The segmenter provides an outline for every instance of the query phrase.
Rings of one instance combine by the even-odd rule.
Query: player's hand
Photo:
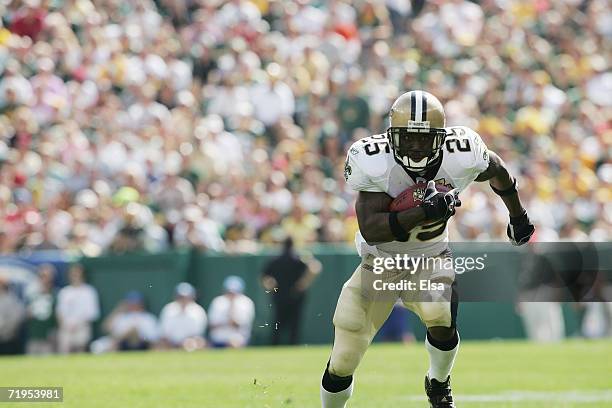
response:
[[[277,283],[276,279],[270,276],[264,276],[262,279],[262,284],[264,288],[268,291],[271,291],[278,287],[278,283]]]
[[[432,221],[442,219],[446,220],[455,214],[455,209],[461,206],[461,202],[458,197],[458,193],[456,189],[451,190],[447,192],[443,192],[437,191],[434,181],[429,181],[425,193],[425,197],[422,206],[426,216],[427,221]]]
[[[535,231],[535,227],[531,222],[525,210],[521,216],[514,217],[510,217],[510,222],[507,228],[507,234],[510,240],[513,245],[518,246],[522,245],[528,242]]]

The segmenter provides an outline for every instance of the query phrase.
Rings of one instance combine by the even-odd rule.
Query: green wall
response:
[[[187,279],[191,264],[191,251],[176,251],[167,253],[140,255],[135,254],[106,256],[94,258],[82,258],[81,262],[85,269],[88,282],[98,289],[101,305],[102,315],[106,317],[129,290],[137,290],[143,293],[146,299],[149,309],[157,314],[161,309],[173,296],[174,287],[178,283]]]
[[[174,288],[178,282],[189,281],[197,288],[199,302],[207,309],[212,299],[222,292],[222,280],[229,275],[240,275],[246,282],[246,293],[256,303],[256,319],[253,330],[252,344],[267,344],[274,326],[270,295],[260,286],[259,277],[264,266],[276,253],[265,252],[255,255],[203,254],[187,250],[153,254],[140,254],[118,255],[82,259],[88,279],[99,291],[103,315],[107,315],[129,290],[138,289],[145,295],[150,310],[157,314],[165,304],[172,300]],[[506,244],[488,249],[489,254],[495,253],[493,264],[487,266],[498,273],[483,272],[463,274],[459,279],[461,299],[473,299],[485,292],[489,296],[478,302],[469,301],[460,303],[458,320],[463,339],[508,338],[518,338],[524,335],[520,319],[516,313],[514,300],[517,290],[517,280],[523,259],[517,250]],[[303,343],[329,343],[333,338],[332,316],[342,285],[350,276],[360,261],[353,248],[333,246],[316,246],[311,251],[322,264],[323,270],[308,292],[303,321],[301,339]],[[577,316],[570,305],[565,305],[567,334],[577,332]],[[476,255],[480,253],[475,247],[456,249],[455,255]],[[422,338],[424,332],[421,325],[414,323],[417,337]],[[608,245],[604,254],[608,265],[611,258]]]

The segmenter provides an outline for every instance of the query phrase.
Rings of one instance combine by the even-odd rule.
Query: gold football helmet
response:
[[[387,130],[387,136],[395,157],[397,161],[410,171],[421,172],[437,163],[446,136],[445,125],[445,114],[441,102],[434,96],[427,92],[418,90],[404,93],[392,104],[389,116],[390,126]]]

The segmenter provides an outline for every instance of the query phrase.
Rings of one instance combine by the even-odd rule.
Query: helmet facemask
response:
[[[414,122],[405,127],[389,127],[387,130],[387,135],[396,160],[409,170],[417,172],[423,171],[436,164],[439,157],[446,135],[444,128],[430,128],[428,122]]]

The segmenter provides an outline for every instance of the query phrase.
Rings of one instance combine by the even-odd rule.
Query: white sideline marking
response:
[[[459,402],[541,402],[545,401],[550,402],[581,402],[585,403],[594,402],[612,402],[612,390],[607,390],[603,391],[579,391],[557,392],[521,391],[508,391],[495,394],[475,394],[457,395],[453,398]],[[425,401],[425,397],[413,395],[403,398],[409,401]]]

